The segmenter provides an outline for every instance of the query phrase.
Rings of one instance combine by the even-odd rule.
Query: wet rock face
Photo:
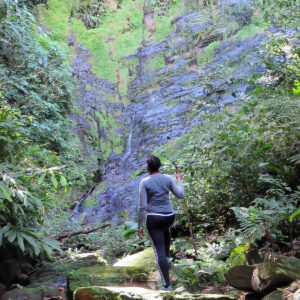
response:
[[[109,218],[117,222],[119,213],[126,210],[132,218],[136,216],[138,197],[138,187],[141,177],[136,177],[135,172],[139,170],[145,170],[145,159],[156,148],[188,132],[195,126],[201,123],[201,111],[209,109],[207,103],[214,102],[220,107],[243,97],[251,87],[244,84],[232,84],[229,78],[247,77],[262,70],[254,65],[258,58],[254,51],[267,40],[263,34],[241,40],[226,39],[250,20],[251,12],[250,1],[241,1],[227,0],[225,4],[228,11],[227,19],[214,25],[210,18],[202,12],[195,11],[181,15],[172,20],[174,31],[166,38],[158,43],[151,42],[151,38],[143,41],[141,47],[133,54],[123,58],[119,63],[120,67],[116,83],[99,78],[93,74],[88,63],[89,51],[73,40],[76,56],[72,64],[74,75],[78,82],[77,113],[71,116],[75,123],[74,130],[78,135],[83,145],[85,155],[93,158],[91,164],[86,167],[92,172],[101,171],[102,179],[105,183],[105,188],[96,189],[91,197],[95,204],[81,207],[81,211],[88,214],[88,224],[98,224]],[[119,74],[122,70],[128,81],[125,88]],[[239,20],[241,14],[235,14],[235,6],[244,12],[243,21]],[[237,23],[239,27],[232,29],[231,22]]]

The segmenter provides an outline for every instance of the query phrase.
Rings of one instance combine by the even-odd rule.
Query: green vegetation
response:
[[[67,0],[47,0],[47,6],[39,6],[39,19],[40,23],[47,25],[51,34],[51,42],[57,42],[65,46],[69,38],[69,28],[70,30],[69,20],[70,14],[72,7],[71,1]]]
[[[118,60],[125,56],[134,53],[139,46],[142,39],[142,29],[143,5],[141,0],[136,1],[128,1],[121,4],[121,9],[119,9],[115,12],[107,12],[103,18],[103,21],[98,28],[87,30],[81,21],[72,19],[74,33],[79,42],[91,52],[91,58],[92,70],[99,76],[116,83],[116,71],[118,68]],[[128,31],[124,32],[124,28],[130,19],[133,27]]]
[[[244,39],[253,37],[258,34],[265,30],[265,26],[263,26],[251,23],[251,24],[245,26],[238,31],[233,37],[233,39],[237,39],[242,40]]]
[[[215,52],[215,48],[216,48],[220,45],[220,41],[216,41],[211,43],[205,48],[203,53],[198,53],[197,58],[197,62],[200,67],[204,67],[207,63],[211,62],[214,56]]]

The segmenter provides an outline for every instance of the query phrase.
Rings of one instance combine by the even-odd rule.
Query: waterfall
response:
[[[125,152],[121,160],[120,166],[122,171],[125,169],[125,165],[127,160],[129,157],[132,151],[132,135],[135,122],[135,114],[133,114],[131,118],[130,130],[128,135],[126,145]]]

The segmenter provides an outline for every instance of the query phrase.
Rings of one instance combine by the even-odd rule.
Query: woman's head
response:
[[[153,173],[158,171],[161,165],[161,162],[159,158],[155,156],[151,155],[147,160],[146,163],[147,161],[147,168],[148,172]]]

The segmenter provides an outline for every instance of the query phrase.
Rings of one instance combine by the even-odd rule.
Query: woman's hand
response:
[[[175,174],[175,175],[177,179],[177,180],[181,180],[182,178],[181,174],[178,172],[176,173]]]
[[[140,227],[138,230],[138,235],[142,240],[143,238],[143,227]]]

